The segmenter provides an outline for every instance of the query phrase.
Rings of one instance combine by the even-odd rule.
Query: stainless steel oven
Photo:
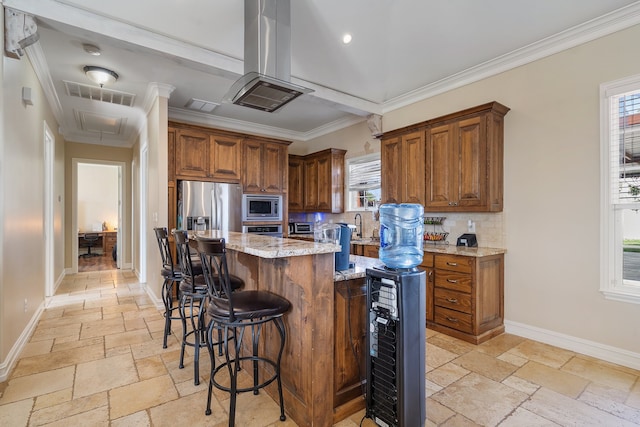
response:
[[[267,235],[273,237],[283,237],[282,229],[282,225],[248,225],[250,226],[245,225],[242,229],[243,233],[250,233],[254,234]]]

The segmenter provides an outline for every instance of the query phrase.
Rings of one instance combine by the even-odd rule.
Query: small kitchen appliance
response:
[[[314,224],[311,222],[294,222],[293,225],[293,234],[313,234],[314,232]]]
[[[348,270],[351,266],[349,262],[351,235],[351,229],[348,224],[340,223],[336,224],[330,223],[319,225],[314,230],[314,239],[316,242],[327,243],[331,243],[341,245],[341,250],[335,253],[335,271],[341,271]]]
[[[246,222],[249,221],[282,221],[282,195],[243,194],[242,199],[242,220]]]
[[[470,233],[465,233],[458,237],[456,246],[477,247],[477,245],[478,247],[476,234]]]

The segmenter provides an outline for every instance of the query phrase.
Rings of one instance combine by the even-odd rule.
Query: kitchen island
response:
[[[291,302],[292,308],[284,317],[287,336],[281,366],[281,373],[286,413],[300,426],[330,426],[365,406],[360,385],[363,365],[359,366],[353,355],[351,341],[355,342],[361,357],[363,319],[354,325],[364,306],[362,297],[366,265],[361,259],[357,268],[334,275],[334,253],[340,249],[338,245],[231,232],[209,231],[199,234],[205,237],[225,237],[230,272],[246,281],[244,290],[261,289],[286,297]],[[260,351],[276,360],[279,340],[276,329],[269,325],[262,332]],[[272,383],[266,390],[274,400],[278,401],[276,385]],[[353,289],[358,289],[359,298],[351,300]],[[344,318],[344,313],[350,313],[353,322]],[[340,398],[334,403],[336,394]]]

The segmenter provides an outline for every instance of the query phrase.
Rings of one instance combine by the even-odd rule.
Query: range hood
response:
[[[244,68],[245,74],[233,84],[225,97],[227,101],[237,105],[243,106],[267,112],[274,112],[301,95],[312,92],[312,90],[290,83],[290,71],[291,57],[290,0],[245,0],[244,57]]]

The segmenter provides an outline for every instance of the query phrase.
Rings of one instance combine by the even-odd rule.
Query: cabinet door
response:
[[[402,152],[401,157],[403,160],[403,167],[396,170],[396,174],[399,176],[402,183],[401,202],[406,203],[415,203],[424,205],[425,193],[425,172],[424,168],[425,152],[425,148],[424,131],[419,131],[402,136],[401,142],[402,146]]]
[[[432,208],[455,206],[457,202],[457,179],[459,167],[458,151],[455,147],[456,133],[456,127],[454,123],[430,128],[427,132],[426,157],[425,174],[426,172],[425,193],[425,206]]]
[[[310,159],[305,159],[304,164],[304,210],[311,211],[316,211],[318,204],[318,162],[317,158],[312,158]]]
[[[261,143],[256,141],[250,141],[246,140],[243,144],[243,160],[244,164],[243,171],[243,188],[245,193],[260,193],[262,189],[261,176],[262,165],[261,150]]]
[[[459,185],[458,206],[465,207],[481,206],[486,205],[487,154],[486,143],[486,127],[483,123],[486,121],[486,117],[482,116],[460,121],[458,125],[458,138],[457,138],[460,162],[459,174],[458,177]]]
[[[401,203],[402,183],[398,171],[402,169],[401,158],[401,142],[400,137],[387,139],[382,141],[381,146],[381,163],[382,203]]]
[[[332,162],[331,156],[318,157],[316,164],[317,164],[317,209],[323,211],[331,211],[333,206],[332,200],[333,196],[332,175]]]
[[[364,249],[363,254],[364,256],[374,258],[378,258],[379,256],[379,247],[377,246],[368,245],[364,245]]]
[[[303,160],[298,156],[291,155],[289,158],[289,165],[288,163],[289,172],[288,203],[290,212],[295,212],[302,211],[304,202],[303,198],[304,196],[304,169]]]
[[[262,149],[261,172],[261,191],[268,193],[278,194],[283,193],[285,172],[286,152],[282,145],[273,143],[262,143]]]
[[[181,179],[189,179],[196,178],[205,179],[209,178],[209,160],[210,156],[209,151],[210,142],[208,133],[187,129],[179,129],[176,134],[175,148],[176,178]]]
[[[217,181],[240,183],[241,169],[241,143],[242,139],[238,137],[233,137],[213,134],[210,140],[210,163],[211,167],[209,175]]]

